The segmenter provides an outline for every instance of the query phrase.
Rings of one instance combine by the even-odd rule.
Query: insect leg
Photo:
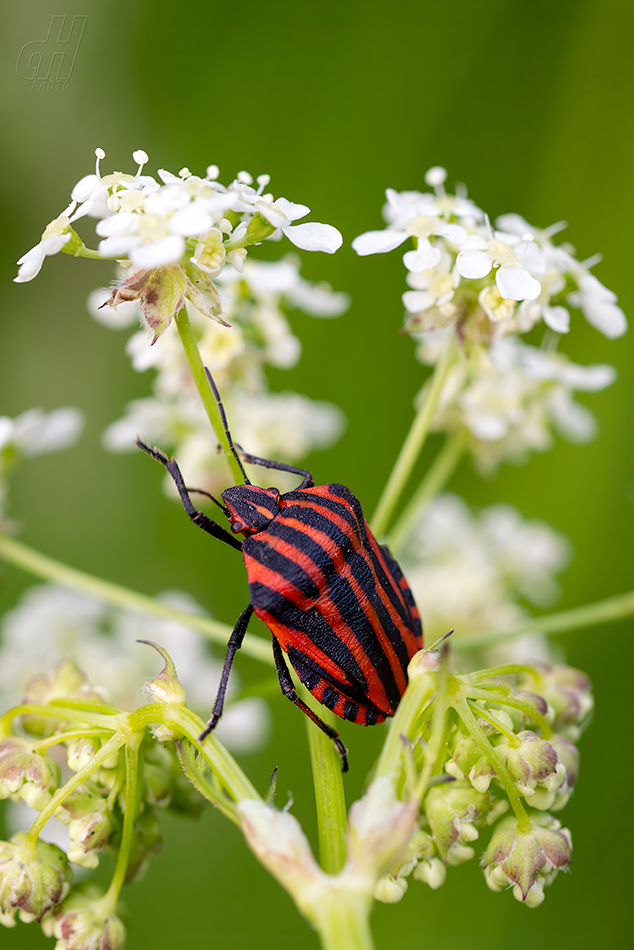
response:
[[[242,459],[245,463],[257,465],[263,467],[287,472],[303,476],[303,480],[296,490],[313,487],[314,483],[312,475],[309,471],[283,463],[254,456],[248,453],[242,452]]]
[[[236,652],[240,649],[251,617],[254,609],[250,603],[241,614],[229,639],[220,683],[212,714],[203,733],[199,736],[199,741],[203,740],[210,732],[214,730],[222,715],[229,678]]]
[[[283,694],[313,721],[328,737],[332,739],[342,759],[342,772],[348,772],[348,752],[337,731],[321,720],[305,703],[301,701],[296,691],[284,659],[282,649],[274,636],[273,641],[273,652],[280,685]]]
[[[161,451],[155,448],[153,449],[137,438],[136,445],[163,465],[174,481],[180,496],[184,508],[192,522],[214,537],[238,550],[242,550],[242,545],[240,541],[193,505],[179,468],[175,460],[169,458]]]

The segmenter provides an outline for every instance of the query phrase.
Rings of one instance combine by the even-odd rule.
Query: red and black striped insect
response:
[[[420,616],[405,577],[387,547],[379,545],[365,522],[360,503],[348,488],[338,484],[315,486],[309,471],[235,450],[215,382],[206,371],[232,451],[244,475],[245,484],[226,489],[221,495],[224,505],[211,496],[229,519],[232,534],[193,506],[188,490],[175,460],[137,440],[137,445],[164,465],[176,484],[183,505],[191,520],[208,533],[242,552],[249,580],[250,603],[241,614],[230,637],[221,682],[211,718],[201,739],[214,729],[221,717],[232,663],[254,611],[272,633],[274,659],[282,692],[334,741],[347,771],[347,751],[337,732],[319,718],[297,695],[283,655],[287,655],[299,678],[317,700],[341,718],[364,725],[375,724],[394,714],[407,684],[407,666],[412,656],[423,646]],[[250,484],[242,462],[303,476],[299,488],[281,495],[277,488],[266,489]],[[235,535],[244,534],[242,543]]]

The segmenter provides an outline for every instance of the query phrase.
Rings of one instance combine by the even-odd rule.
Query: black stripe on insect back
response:
[[[396,684],[390,664],[365,608],[348,581],[342,576],[330,557],[316,537],[312,538],[292,525],[284,524],[287,518],[291,518],[326,534],[343,553],[351,574],[362,591],[366,592],[379,622],[394,647],[401,665],[405,671],[409,659],[406,647],[376,588],[376,580],[364,556],[364,550],[358,527],[352,523],[353,517],[348,510],[346,521],[351,524],[362,551],[355,550],[350,538],[329,518],[330,510],[339,515],[339,503],[334,502],[320,511],[299,505],[285,506],[281,514],[269,528],[271,533],[281,536],[284,525],[284,540],[309,555],[324,573],[329,586],[329,595],[337,607],[345,623],[354,631],[384,687],[391,706],[394,710],[400,699],[400,692]],[[322,499],[312,496],[310,501],[320,504]]]
[[[367,683],[365,677],[349,647],[338,637],[316,609],[305,611],[299,608],[282,594],[263,584],[257,582],[250,584],[250,595],[252,604],[263,609],[284,626],[292,630],[296,630],[306,635],[315,645],[320,650],[342,669],[343,675],[353,682],[357,683],[360,690],[364,693],[367,688]]]
[[[267,542],[263,532],[243,542],[245,553],[261,564],[277,573],[295,586],[307,597],[315,599],[319,596],[319,591],[315,583],[302,567],[293,560],[275,549]]]
[[[340,515],[338,503],[334,503],[327,511],[317,511],[313,508],[298,505],[285,506],[281,514],[269,527],[268,531],[307,554],[322,571],[329,586],[342,583],[339,569],[317,539],[286,523],[286,518],[293,518],[310,528],[314,527],[328,535],[343,554],[351,569],[351,573],[364,590],[374,595],[371,601],[390,640],[394,646],[402,666],[405,670],[409,662],[408,652],[400,633],[376,589],[376,581],[362,553],[355,550],[350,538],[329,518],[329,511]],[[348,513],[347,521],[352,526],[358,542],[369,557],[376,573],[378,582],[386,592],[391,603],[404,625],[411,629],[412,619],[373,551],[363,528],[363,535]]]
[[[335,678],[327,671],[312,657],[308,657],[297,649],[290,647],[288,651],[288,657],[301,680],[311,692],[321,681],[326,681],[359,706],[375,708],[365,691],[355,683],[346,683]]]

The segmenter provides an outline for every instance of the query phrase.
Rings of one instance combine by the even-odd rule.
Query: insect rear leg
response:
[[[137,446],[163,465],[171,476],[179,493],[184,508],[192,522],[217,539],[238,550],[242,550],[242,543],[225,529],[195,507],[192,502],[178,465],[175,460],[170,458],[161,451],[147,445],[137,438],[136,442]]]
[[[283,653],[278,641],[273,637],[273,652],[280,685],[283,694],[313,721],[328,737],[332,739],[342,759],[342,772],[348,772],[348,752],[337,731],[321,720],[299,697],[296,691],[284,659]]]
[[[199,737],[199,742],[214,730],[221,718],[223,711],[229,678],[235,655],[241,646],[250,620],[253,613],[253,608],[250,603],[241,614],[229,639],[220,684],[211,717],[208,721],[205,729]]]

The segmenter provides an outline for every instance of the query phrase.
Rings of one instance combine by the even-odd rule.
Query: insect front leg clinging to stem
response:
[[[332,739],[341,757],[343,773],[348,771],[348,751],[336,730],[331,727],[321,720],[299,697],[293,683],[284,659],[282,649],[274,636],[272,643],[275,662],[282,693],[313,721],[328,737]]]
[[[203,740],[210,732],[214,730],[222,715],[229,678],[235,655],[241,646],[250,620],[254,609],[250,603],[241,614],[229,639],[220,683],[212,714],[203,733],[199,736],[199,741]]]

